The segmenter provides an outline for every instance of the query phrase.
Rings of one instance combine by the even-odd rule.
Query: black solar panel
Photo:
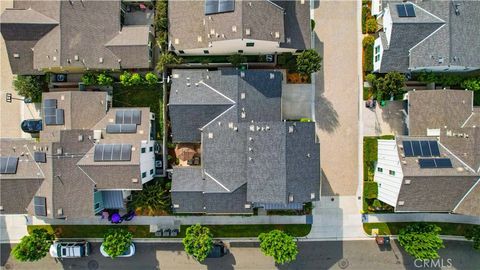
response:
[[[56,109],[56,120],[55,124],[58,125],[63,125],[64,123],[64,110],[62,109]]]
[[[131,144],[96,144],[94,151],[94,161],[131,161]]]
[[[414,154],[414,156],[422,156],[421,148],[420,146],[420,142],[418,141],[411,141]]]
[[[137,125],[135,124],[109,124],[108,126],[107,124],[106,131],[108,133],[136,133],[137,127]]]
[[[4,156],[0,157],[0,173],[3,174],[16,174],[18,162],[18,157],[7,156]]]
[[[436,168],[436,163],[435,165],[434,159],[419,159],[419,162],[420,168]]]
[[[139,110],[119,110],[116,112],[115,123],[118,124],[134,124],[138,125],[141,124],[141,111]]]
[[[414,17],[416,16],[414,8],[415,7],[411,4],[405,4],[406,14],[407,17]]]
[[[432,156],[440,156],[440,154],[438,144],[436,141],[429,141],[430,148],[431,150]]]
[[[47,215],[46,208],[46,198],[44,197],[35,196],[34,199],[34,205],[35,215],[38,216],[45,216]]]
[[[397,4],[396,6],[399,18],[400,17],[407,17],[407,14],[406,9],[404,4]]]
[[[452,168],[453,166],[451,160],[447,158],[437,158],[436,160],[435,158],[436,167],[439,168]]]
[[[404,153],[406,157],[410,157],[414,156],[413,150],[412,148],[411,141],[403,141],[403,143]]]
[[[46,108],[57,108],[57,100],[55,99],[45,99],[43,105],[44,110]]]
[[[39,163],[46,163],[46,153],[44,152],[34,152],[34,160]]]
[[[430,148],[429,143],[428,141],[420,141],[421,149],[422,153],[422,157],[428,157],[432,156]]]
[[[206,0],[205,3],[205,15],[207,15],[219,13],[230,12],[234,11],[235,4],[235,0]]]
[[[55,116],[56,114],[56,110],[58,109],[54,108],[45,108],[44,111],[44,116]]]

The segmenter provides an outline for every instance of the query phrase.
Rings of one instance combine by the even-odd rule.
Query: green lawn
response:
[[[119,228],[126,229],[133,233],[133,238],[155,238],[155,235],[149,232],[149,225],[31,225],[27,227],[29,234],[33,229],[42,228],[50,232],[55,234],[60,238],[103,238],[104,234],[110,229],[115,228]],[[272,230],[277,229],[284,231],[295,237],[301,237],[305,236],[311,231],[311,224],[268,225],[206,225],[211,231],[214,237],[221,238],[252,237],[256,237],[263,232],[268,232]],[[180,235],[179,233],[178,238],[183,238],[188,225],[182,225]]]
[[[125,87],[118,84],[114,85],[113,97],[113,107],[150,107],[151,112],[156,113],[156,122],[157,126],[156,139],[162,139],[163,129],[163,115],[162,111],[163,101],[163,89],[161,83],[154,87],[148,86],[139,86]]]
[[[419,222],[403,222],[401,223],[364,223],[363,227],[366,233],[370,235],[371,233],[371,229],[376,228],[380,230],[379,235],[397,235],[401,229],[409,225],[416,223],[421,223]],[[464,236],[466,231],[467,230],[472,228],[476,225],[467,224],[449,223],[430,223],[438,226],[442,229],[440,233],[442,235]]]

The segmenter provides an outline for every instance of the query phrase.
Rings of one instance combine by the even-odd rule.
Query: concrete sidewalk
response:
[[[0,243],[14,243],[19,242],[21,238],[27,234],[27,220],[25,215],[8,215],[6,216],[0,216]]]
[[[373,223],[386,222],[384,223],[393,222],[433,222],[452,223],[473,224],[480,225],[480,217],[451,214],[422,213],[394,213],[390,214],[366,214],[366,223]]]

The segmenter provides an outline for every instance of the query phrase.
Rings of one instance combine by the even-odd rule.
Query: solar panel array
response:
[[[108,124],[106,128],[106,132],[109,133],[136,133],[137,129],[137,125],[135,124]]]
[[[57,106],[57,100],[55,99],[45,99],[43,103],[44,117],[46,126],[47,125],[63,125],[64,123],[64,110],[62,109],[58,109]]]
[[[3,174],[16,174],[18,162],[18,157],[6,156],[1,156],[0,159],[0,173]]]
[[[44,197],[35,196],[34,199],[34,207],[35,215],[38,216],[45,216],[47,215],[46,206],[46,198]]]
[[[94,151],[94,161],[131,161],[131,154],[132,144],[96,144]]]
[[[34,152],[34,160],[39,163],[46,163],[46,153],[44,152]]]
[[[134,124],[138,125],[141,124],[141,110],[129,109],[127,110],[120,110],[116,111],[115,124]]]
[[[403,141],[403,146],[405,157],[425,157],[440,156],[440,153],[437,141]]]
[[[234,11],[235,5],[235,1],[233,0],[206,0],[205,3],[205,15],[217,14],[218,13],[230,12]]]
[[[420,168],[452,168],[453,166],[451,160],[448,158],[433,158],[429,159],[419,159],[419,162]]]
[[[416,17],[414,6],[411,4],[397,4],[396,6],[397,8],[398,16],[401,17]]]

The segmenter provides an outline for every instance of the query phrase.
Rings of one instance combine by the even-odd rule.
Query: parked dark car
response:
[[[42,129],[42,120],[40,119],[28,119],[30,120],[26,120],[22,121],[21,126],[22,131],[28,133],[37,133],[41,131]]]
[[[224,243],[220,241],[213,243],[213,247],[210,253],[207,257],[210,258],[218,258],[222,257],[228,253],[228,250]]]

